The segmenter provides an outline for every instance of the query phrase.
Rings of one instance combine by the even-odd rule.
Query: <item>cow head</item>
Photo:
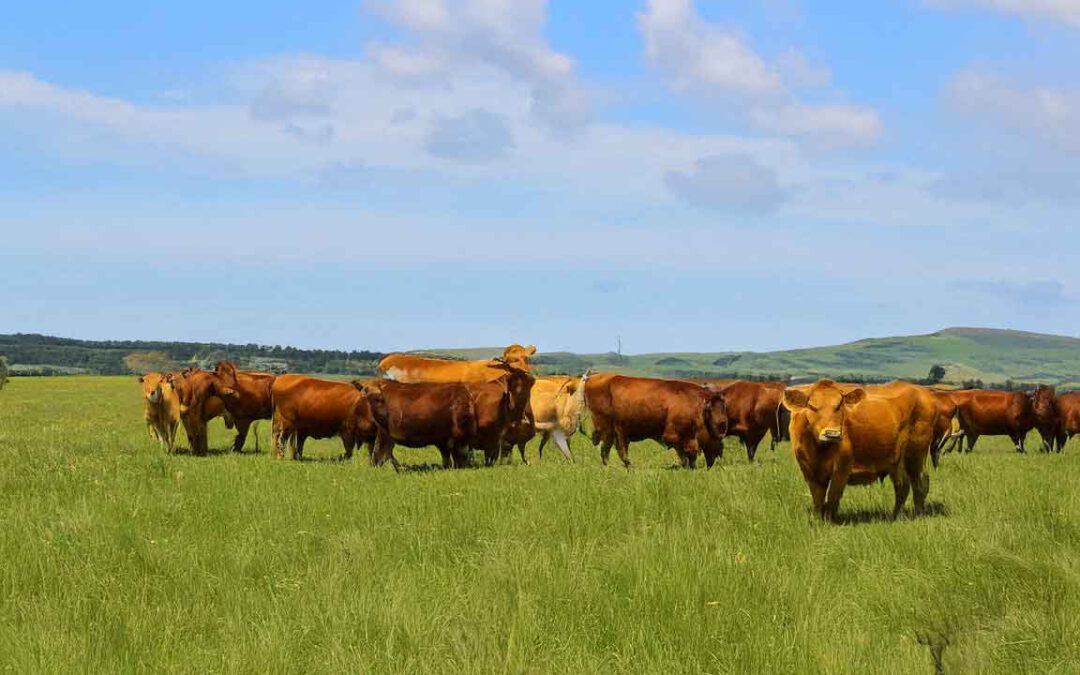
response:
[[[531,372],[530,358],[536,353],[536,347],[532,345],[524,346],[514,344],[505,348],[504,352],[501,358],[495,360],[508,364],[518,369]]]
[[[836,443],[842,439],[845,419],[847,414],[865,399],[866,393],[864,389],[857,388],[845,393],[831,380],[820,380],[807,392],[794,389],[784,390],[783,406],[794,414],[802,414],[819,443]]]
[[[369,380],[356,380],[352,381],[353,386],[361,393],[366,404],[358,406],[358,410],[365,407],[374,424],[384,428],[388,428],[389,418],[388,406],[383,389],[386,380],[373,379]]]
[[[706,392],[703,402],[703,417],[706,428],[714,440],[721,440],[727,433],[728,417],[726,409],[726,403],[723,393],[711,385],[706,385],[702,387]]]
[[[497,358],[496,363],[507,373],[500,378],[508,397],[509,417],[510,422],[518,422],[527,416],[531,418],[530,395],[535,379],[528,370],[519,368],[508,362]]]
[[[162,399],[162,384],[165,380],[165,376],[160,373],[148,373],[138,378],[141,385],[144,398],[151,404],[158,404]]]

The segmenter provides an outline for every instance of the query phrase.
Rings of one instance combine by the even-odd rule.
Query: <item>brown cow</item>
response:
[[[180,417],[188,437],[192,452],[197,455],[207,454],[207,423],[218,416],[223,416],[227,427],[231,428],[233,424],[232,419],[225,408],[224,399],[235,394],[236,381],[227,373],[221,375],[198,368],[189,368],[179,373],[168,373],[166,378],[176,390],[180,403]]]
[[[172,453],[175,443],[176,432],[180,422],[180,403],[178,395],[171,381],[167,379],[164,373],[151,372],[139,377],[143,396],[144,418],[146,422],[148,433],[153,440],[163,445],[168,453]]]
[[[223,377],[235,380],[235,395],[222,399],[233,420],[237,433],[233,446],[233,452],[242,452],[249,429],[253,422],[264,419],[272,419],[273,413],[272,386],[276,377],[268,373],[248,371],[238,371],[231,362],[225,361],[216,364],[215,373]],[[256,450],[258,450],[258,437],[256,433]]]
[[[971,389],[947,392],[957,405],[962,430],[967,441],[967,452],[971,452],[979,437],[983,435],[1007,435],[1013,441],[1017,451],[1021,453],[1025,452],[1024,440],[1028,432],[1036,426],[1036,419],[1031,395],[1021,392],[1013,392]]]
[[[896,383],[883,387],[872,393],[862,388],[853,388],[846,392],[832,380],[821,380],[808,389],[786,389],[783,403],[792,413],[790,427],[793,450],[811,494],[814,512],[824,518],[836,519],[838,506],[846,485],[866,484],[887,476],[891,478],[895,491],[894,518],[898,515],[913,487],[915,514],[924,511],[930,478],[922,471],[934,439],[937,405],[929,391],[919,386]]]
[[[424,357],[407,354],[392,354],[384,358],[378,365],[378,370],[385,378],[401,382],[483,382],[496,380],[504,375],[506,364],[514,368],[531,372],[530,357],[537,351],[535,346],[524,347],[515,344],[506,348],[501,358],[473,361],[459,361]]]
[[[296,375],[280,375],[272,383],[273,411],[273,444],[276,457],[282,458],[287,443],[293,459],[302,459],[304,444],[309,437],[317,439],[339,437],[344,447],[344,459],[350,459],[355,448],[365,443],[372,447],[378,434],[369,400],[350,383],[324,380]],[[374,464],[374,452],[371,457]]]
[[[590,378],[586,385],[586,396],[589,400],[595,426],[602,434],[611,433],[624,466],[629,467],[628,447],[630,442],[652,439],[676,450],[684,467],[694,469],[698,454],[722,443],[727,418],[723,394],[708,387],[682,381],[631,377],[616,375],[603,378],[600,386],[591,388],[596,395],[598,387],[607,391],[595,396],[598,406],[593,410],[589,386],[594,378]],[[601,450],[601,459],[606,465],[610,446],[608,442]],[[710,452],[706,457],[707,464],[711,467]]]
[[[390,380],[355,380],[352,385],[368,397],[378,429],[378,437],[372,460],[377,465],[389,459],[395,467],[399,466],[392,452],[395,444],[416,448],[432,445],[438,448],[442,457],[444,468],[468,466],[469,462],[469,446],[478,437],[477,421],[472,398],[466,386],[460,383],[402,383]]]
[[[1069,440],[1080,431],[1080,392],[1070,392],[1057,397],[1058,423],[1058,435],[1056,441],[1056,451],[1061,452]]]
[[[491,466],[500,456],[509,433],[526,426],[532,426],[532,419],[526,416],[530,405],[530,393],[535,381],[529,372],[504,365],[506,372],[502,378],[493,382],[473,382],[463,383],[471,395],[475,415],[476,433],[470,445],[484,452],[486,465]]]
[[[1055,387],[1046,385],[1038,385],[1030,395],[1032,403],[1032,412],[1034,419],[1034,426],[1043,441],[1040,448],[1042,452],[1053,452],[1060,434],[1060,418]]]
[[[754,382],[738,380],[721,387],[727,412],[727,435],[739,438],[746,449],[748,461],[753,462],[759,445],[767,433],[771,435],[773,447],[784,436],[779,426],[783,417],[777,413],[783,409],[781,403],[785,386],[782,382]]]

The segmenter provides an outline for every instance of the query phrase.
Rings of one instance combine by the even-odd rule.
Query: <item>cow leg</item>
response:
[[[1018,453],[1022,454],[1026,452],[1024,445],[1024,439],[1023,435],[1019,434],[1010,434],[1010,438],[1011,438]]]
[[[242,452],[251,423],[249,420],[237,420],[235,425],[237,433],[234,442],[232,450],[235,452]]]
[[[560,429],[555,429],[553,433],[554,442],[561,452],[566,460],[572,463],[575,461],[569,445],[569,440],[566,434]]]
[[[542,453],[545,446],[551,437],[551,432],[548,430],[542,430],[541,433],[540,442],[538,448],[538,460],[542,462]]]
[[[285,452],[285,445],[290,442],[289,433],[278,421],[275,421],[272,431],[272,440],[273,452],[278,459],[283,459]]]
[[[966,434],[967,448],[967,453],[973,452],[975,444],[979,438],[979,434]]]
[[[523,465],[528,465],[526,455],[526,451],[527,441],[522,440],[517,443],[517,448]],[[509,462],[510,457],[508,457]]]
[[[306,435],[298,433],[294,438],[295,443],[294,448],[294,454],[293,459],[298,460],[298,461],[303,459],[303,455],[304,445],[306,441]]]
[[[912,475],[908,475],[912,484],[914,495],[914,512],[916,516],[921,515],[925,512],[925,508],[926,498],[929,490],[930,478],[927,473],[917,471]]]
[[[757,450],[764,437],[764,432],[751,432],[744,438],[744,442],[747,452],[748,461],[752,463],[755,459]]]
[[[823,519],[827,518],[825,503],[828,483],[821,483],[816,480],[811,479],[807,479],[807,484],[811,492],[812,506],[814,514]]]
[[[628,441],[624,432],[620,429],[616,427],[615,436],[616,449],[620,458],[623,462],[625,468],[629,468],[631,464],[628,455]]]
[[[890,475],[893,484],[895,495],[894,507],[892,515],[893,520],[897,519],[905,504],[911,489],[912,484],[904,468],[897,466]]]
[[[838,456],[835,461],[825,500],[824,511],[828,518],[834,522],[837,520],[838,506],[850,476],[851,466],[851,457]]]

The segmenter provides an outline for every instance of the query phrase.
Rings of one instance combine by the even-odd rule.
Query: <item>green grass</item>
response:
[[[847,525],[818,524],[809,514],[809,497],[786,444],[751,467],[733,444],[721,465],[709,472],[669,470],[675,455],[645,444],[632,448],[633,470],[600,466],[596,451],[576,437],[577,465],[565,465],[554,451],[542,463],[460,471],[371,469],[363,456],[341,464],[336,441],[310,444],[306,463],[273,460],[266,452],[267,424],[261,430],[263,454],[168,457],[145,437],[135,378],[15,378],[0,397],[0,668],[8,672],[492,672],[931,673],[930,651],[916,640],[920,630],[949,635],[945,672],[1080,673],[1080,458],[1074,445],[1063,455],[1015,455],[1006,442],[984,439],[973,456],[948,455],[930,480],[934,516],[890,522],[891,486],[850,488],[840,508]],[[399,458],[415,467],[438,461],[436,452],[399,450]],[[210,445],[224,448],[231,436],[215,421]]]

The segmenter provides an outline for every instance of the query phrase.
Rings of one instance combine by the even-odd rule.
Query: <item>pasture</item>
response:
[[[598,453],[579,435],[572,442],[579,463],[568,466],[553,448],[531,465],[442,472],[436,451],[395,451],[409,471],[369,468],[365,452],[342,464],[338,441],[308,442],[306,462],[272,460],[266,421],[259,426],[262,454],[167,455],[146,436],[135,377],[15,378],[0,395],[0,668],[10,672],[489,672],[933,673],[930,643],[949,641],[943,652],[945,672],[1080,673],[1080,447],[1071,444],[1063,455],[1015,454],[1008,439],[984,438],[973,455],[945,455],[940,470],[931,471],[930,516],[890,522],[891,485],[849,488],[841,505],[842,526],[822,524],[809,515],[809,496],[786,443],[771,454],[766,443],[753,466],[734,442],[713,471],[670,470],[675,454],[646,443],[631,448],[634,470],[600,466]],[[211,423],[210,448],[227,448],[233,435],[217,420]]]

